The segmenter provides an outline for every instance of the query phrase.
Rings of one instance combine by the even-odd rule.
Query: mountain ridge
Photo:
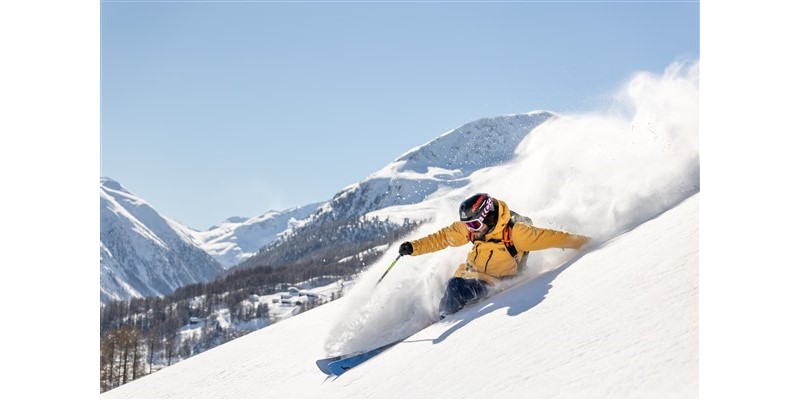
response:
[[[100,303],[133,297],[159,296],[168,294],[179,287],[196,282],[206,282],[218,276],[222,269],[218,262],[201,249],[198,242],[189,229],[157,212],[145,201],[135,196],[112,178],[101,178],[100,199]]]

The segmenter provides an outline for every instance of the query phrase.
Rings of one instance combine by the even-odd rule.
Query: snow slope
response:
[[[263,329],[103,394],[101,398],[272,398],[276,397],[359,398],[424,397],[451,398],[553,397],[697,397],[699,393],[698,288],[698,229],[699,195],[694,195],[673,209],[532,280],[527,281],[424,330],[372,360],[336,379],[325,379],[313,362],[323,356],[329,329],[347,302],[340,300]]]

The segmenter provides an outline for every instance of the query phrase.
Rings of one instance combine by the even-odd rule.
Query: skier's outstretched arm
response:
[[[469,243],[469,235],[467,230],[463,223],[459,222],[454,223],[441,229],[434,233],[414,241],[406,242],[401,245],[401,254],[403,254],[403,247],[408,243],[412,246],[411,252],[407,252],[404,254],[418,255],[425,254],[441,250],[448,247],[457,247]]]
[[[522,223],[514,224],[512,235],[512,239],[516,248],[520,251],[532,251],[550,248],[565,248],[578,249],[584,246],[590,239],[589,237],[550,229],[539,228]]]

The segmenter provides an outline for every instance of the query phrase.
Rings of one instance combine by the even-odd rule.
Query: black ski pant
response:
[[[488,289],[485,283],[477,279],[466,279],[458,277],[453,277],[448,281],[444,296],[440,302],[439,310],[441,315],[448,315],[456,312],[465,306],[472,303],[476,302],[484,297],[488,293]]]

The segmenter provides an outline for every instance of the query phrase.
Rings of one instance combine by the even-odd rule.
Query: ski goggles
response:
[[[467,221],[462,221],[470,231],[477,231],[481,229],[484,225],[484,220],[488,215],[493,208],[493,204],[491,198],[487,198],[485,201],[480,213],[475,219]],[[477,207],[483,197],[482,196],[479,200],[478,204],[476,204],[472,207]]]
[[[483,226],[484,224],[482,218],[478,218],[478,219],[467,221],[463,221],[467,228],[468,229],[472,231],[476,231],[480,230]]]

